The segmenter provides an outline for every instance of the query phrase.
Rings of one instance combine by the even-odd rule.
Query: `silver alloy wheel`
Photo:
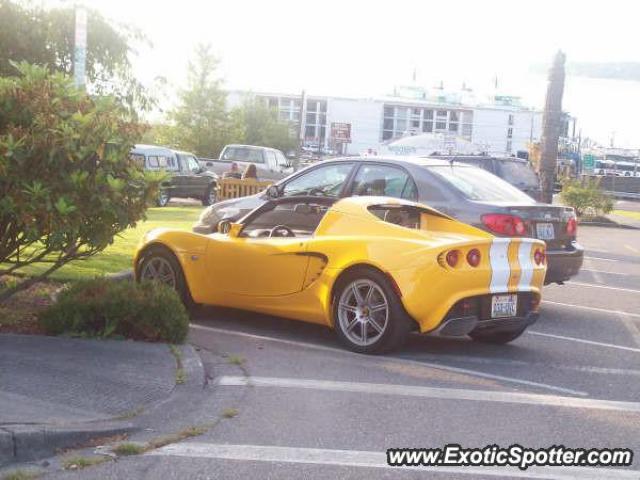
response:
[[[338,310],[338,320],[342,331],[349,341],[358,346],[369,346],[377,342],[387,329],[389,321],[389,304],[383,291],[374,281],[366,279],[358,279],[346,286],[343,290],[339,299]]]
[[[141,273],[141,280],[154,280],[165,284],[175,289],[176,287],[176,275],[174,270],[169,261],[162,257],[157,256],[152,258],[147,262],[146,262]]]
[[[209,205],[216,203],[216,191],[214,188],[210,188],[208,193],[208,197]]]
[[[169,194],[165,191],[161,189],[158,195],[158,202],[159,206],[165,206],[168,202],[169,198]]]

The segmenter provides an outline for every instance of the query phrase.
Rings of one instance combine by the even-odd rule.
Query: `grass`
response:
[[[30,471],[21,470],[17,470],[0,477],[3,480],[30,480],[35,479],[41,476],[41,473]]]
[[[124,456],[137,455],[141,454],[145,452],[145,447],[141,445],[134,443],[122,443],[118,445],[113,449],[114,453],[120,456]]]
[[[640,212],[636,211],[617,210],[613,210],[611,213],[618,215],[623,216],[637,220],[640,220]]]
[[[232,355],[228,356],[227,360],[229,364],[238,365],[238,366],[243,365],[246,361],[244,357],[235,355]]]
[[[238,415],[239,411],[237,409],[233,408],[228,408],[224,410],[222,415],[223,415],[224,418],[233,418]]]
[[[62,465],[65,470],[74,470],[81,469],[92,466],[98,465],[111,460],[110,457],[103,456],[99,457],[83,457],[79,456],[68,458],[63,460]]]
[[[187,378],[186,373],[183,368],[182,361],[182,353],[180,349],[175,345],[171,344],[169,346],[171,353],[174,357],[176,361],[176,367],[175,378],[176,384],[184,384]]]
[[[114,243],[102,252],[88,259],[69,263],[54,273],[51,278],[62,281],[82,279],[117,272],[132,268],[132,256],[136,247],[145,233],[153,229],[161,227],[190,231],[203,209],[199,206],[169,206],[162,208],[152,208],[147,211],[147,221],[139,222],[136,227],[126,230],[114,239]],[[22,269],[22,273],[31,274],[38,273],[46,269],[47,265],[37,265]]]

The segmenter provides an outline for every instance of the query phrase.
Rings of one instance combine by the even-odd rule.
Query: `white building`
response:
[[[277,110],[280,120],[291,122],[293,128],[299,129],[301,113],[304,145],[312,148],[335,149],[344,154],[355,154],[379,150],[381,145],[405,136],[428,132],[439,133],[454,137],[460,137],[482,147],[483,152],[498,155],[513,155],[528,151],[528,144],[540,140],[542,125],[542,112],[522,106],[517,97],[495,95],[485,102],[478,101],[468,89],[453,93],[447,92],[440,88],[429,94],[423,88],[409,87],[395,91],[393,96],[373,98],[351,98],[316,96],[306,96],[306,107],[301,110],[302,96],[291,94],[253,93],[238,91],[229,91],[228,102],[230,107],[239,106],[247,96],[263,98],[267,104]],[[350,143],[337,144],[331,136],[332,124],[348,124],[350,128]]]

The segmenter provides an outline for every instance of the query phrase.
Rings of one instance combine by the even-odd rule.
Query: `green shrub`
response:
[[[567,205],[573,207],[579,217],[588,216],[595,216],[608,213],[612,211],[614,204],[613,199],[601,190],[599,179],[585,177],[582,179],[576,179],[566,178],[563,182],[563,188],[561,194],[562,201]]]
[[[98,278],[91,280],[79,282],[62,292],[57,302],[39,315],[39,321],[45,332],[56,335],[65,334],[82,336],[119,337],[176,343],[182,343],[185,339],[188,331],[189,319],[187,312],[177,293],[168,286],[154,282],[133,283],[112,281],[102,278]]]

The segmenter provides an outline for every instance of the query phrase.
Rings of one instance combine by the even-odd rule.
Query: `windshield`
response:
[[[237,161],[255,163],[263,163],[265,162],[262,150],[254,148],[244,147],[227,147],[224,151],[221,160],[226,161]]]
[[[523,162],[513,161],[501,161],[498,162],[501,178],[514,185],[534,188],[539,186],[538,178],[529,165]]]
[[[429,171],[435,174],[469,199],[479,201],[521,202],[536,203],[533,199],[524,193],[500,178],[482,169],[468,166],[457,166],[436,166],[428,167]]]

